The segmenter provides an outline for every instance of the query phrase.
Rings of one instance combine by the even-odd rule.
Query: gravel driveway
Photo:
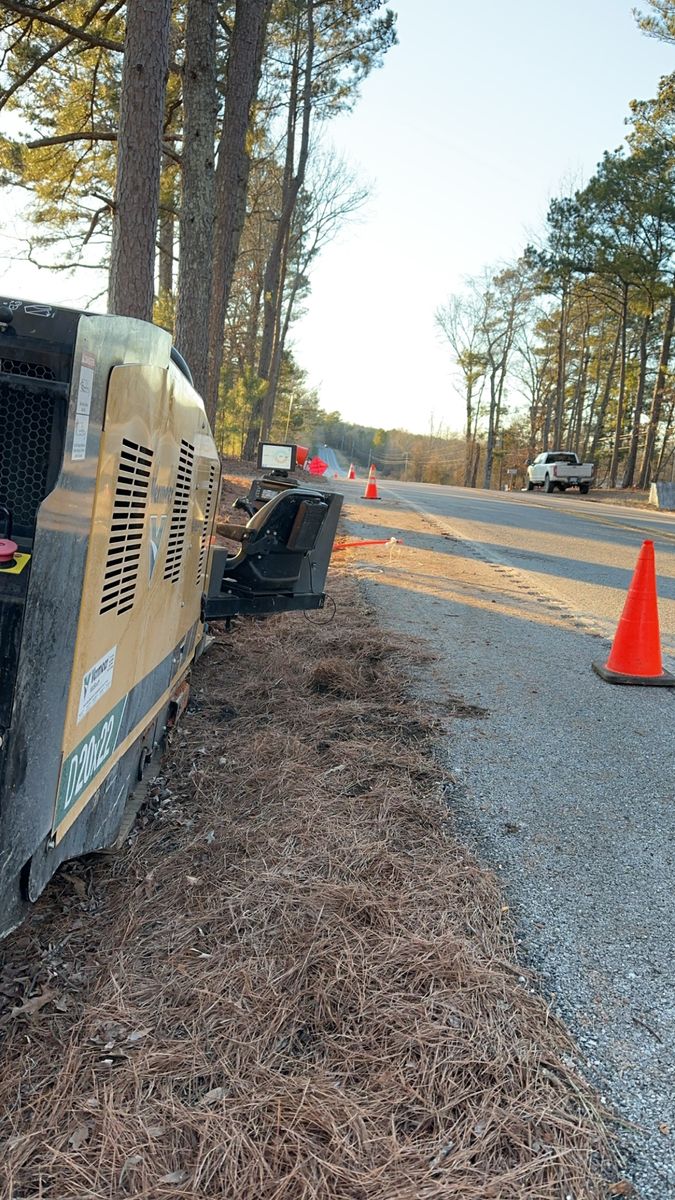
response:
[[[429,641],[438,658],[417,684],[441,711],[453,714],[446,746],[447,765],[455,781],[448,798],[459,827],[500,875],[521,936],[524,956],[540,971],[545,988],[579,1042],[591,1078],[619,1115],[618,1141],[624,1167],[643,1200],[662,1200],[675,1195],[675,1025],[674,868],[675,784],[672,773],[675,694],[667,690],[611,687],[592,674],[591,660],[603,657],[607,645],[569,607],[536,590],[523,572],[485,561],[441,517],[426,518],[399,500],[385,499],[380,506],[352,503],[347,510],[350,532],[363,537],[402,535],[406,544],[394,551],[355,552],[365,587],[386,626]]]

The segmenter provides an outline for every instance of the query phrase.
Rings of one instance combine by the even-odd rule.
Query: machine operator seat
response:
[[[219,522],[216,530],[222,535],[242,542],[240,549],[225,559],[222,588],[230,584],[249,590],[292,591],[299,578],[304,559],[316,546],[329,506],[327,498],[317,490],[297,487],[280,493],[261,507],[245,526]]]

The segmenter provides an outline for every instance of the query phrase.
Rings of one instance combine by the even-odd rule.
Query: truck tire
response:
[[[583,483],[579,485],[579,491],[581,495],[587,495],[589,491],[590,485],[587,483]]]
[[[555,485],[551,480],[549,475],[550,474],[546,473],[544,483],[544,487],[543,489],[545,493],[550,494],[554,491]]]
[[[535,486],[531,479],[527,478],[526,483],[526,490],[529,492],[533,491]]]

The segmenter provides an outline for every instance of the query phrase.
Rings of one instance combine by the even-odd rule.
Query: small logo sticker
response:
[[[77,721],[79,723],[86,714],[110,688],[112,684],[116,653],[116,645],[85,673],[82,682]]]

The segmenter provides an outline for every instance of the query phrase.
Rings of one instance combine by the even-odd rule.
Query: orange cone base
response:
[[[378,494],[370,494],[368,488],[367,488],[361,498],[365,500],[374,500],[379,501],[381,498]],[[376,490],[374,487],[371,489],[371,493]]]
[[[675,676],[665,672],[657,676],[641,676],[625,674],[611,670],[605,665],[593,661],[592,666],[595,673],[607,682],[621,685],[675,687]]]

